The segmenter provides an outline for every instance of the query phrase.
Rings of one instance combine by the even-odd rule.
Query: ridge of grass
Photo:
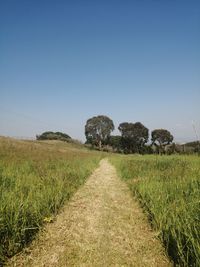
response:
[[[196,267],[200,266],[200,158],[196,156],[132,156],[122,157],[113,157],[112,161],[116,166],[121,177],[128,183],[133,194],[137,197],[148,216],[153,228],[157,230],[158,235],[164,244],[170,257],[173,259],[175,265]]]

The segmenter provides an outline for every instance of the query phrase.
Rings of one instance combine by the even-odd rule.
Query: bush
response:
[[[72,138],[69,135],[61,132],[55,132],[47,131],[49,132],[45,132],[40,135],[36,135],[36,139],[39,140],[55,140],[68,141]]]

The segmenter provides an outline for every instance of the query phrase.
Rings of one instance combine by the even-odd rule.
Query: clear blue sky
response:
[[[84,140],[84,126],[87,119],[95,115],[104,114],[112,118],[117,129],[119,123],[124,121],[133,122],[140,121],[151,130],[158,128],[165,128],[171,131],[177,141],[195,140],[195,136],[192,126],[193,120],[200,134],[200,1],[196,0],[114,0],[100,1],[34,0],[0,0],[0,135],[32,137],[47,130],[63,131],[75,138]]]

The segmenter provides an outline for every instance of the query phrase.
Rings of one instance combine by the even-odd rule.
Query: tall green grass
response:
[[[127,181],[135,196],[137,196],[148,215],[153,228],[157,230],[160,238],[165,245],[169,255],[173,260],[175,265],[200,267],[200,157],[194,156],[133,156],[131,157],[123,157],[113,158],[113,162],[116,166],[122,178]]]
[[[74,147],[68,147],[63,143],[49,143],[13,141],[13,140],[1,138],[0,141],[0,266],[4,262],[7,257],[10,257],[22,249],[27,244],[31,241],[45,221],[51,220],[58,211],[65,201],[69,199],[79,186],[83,184],[86,179],[97,165],[101,157],[99,153],[92,152]]]

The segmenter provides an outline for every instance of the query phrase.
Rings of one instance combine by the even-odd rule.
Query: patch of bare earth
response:
[[[100,166],[93,173],[82,188],[80,188],[68,204],[64,208],[62,212],[57,216],[57,220],[53,223],[49,224],[29,248],[24,250],[21,254],[16,256],[9,262],[8,266],[32,266],[39,267],[44,266],[48,267],[57,266],[92,266],[116,266],[157,267],[171,266],[160,243],[152,232],[144,215],[138,205],[132,197],[126,184],[121,181],[117,176],[115,168],[105,159],[100,162]]]

